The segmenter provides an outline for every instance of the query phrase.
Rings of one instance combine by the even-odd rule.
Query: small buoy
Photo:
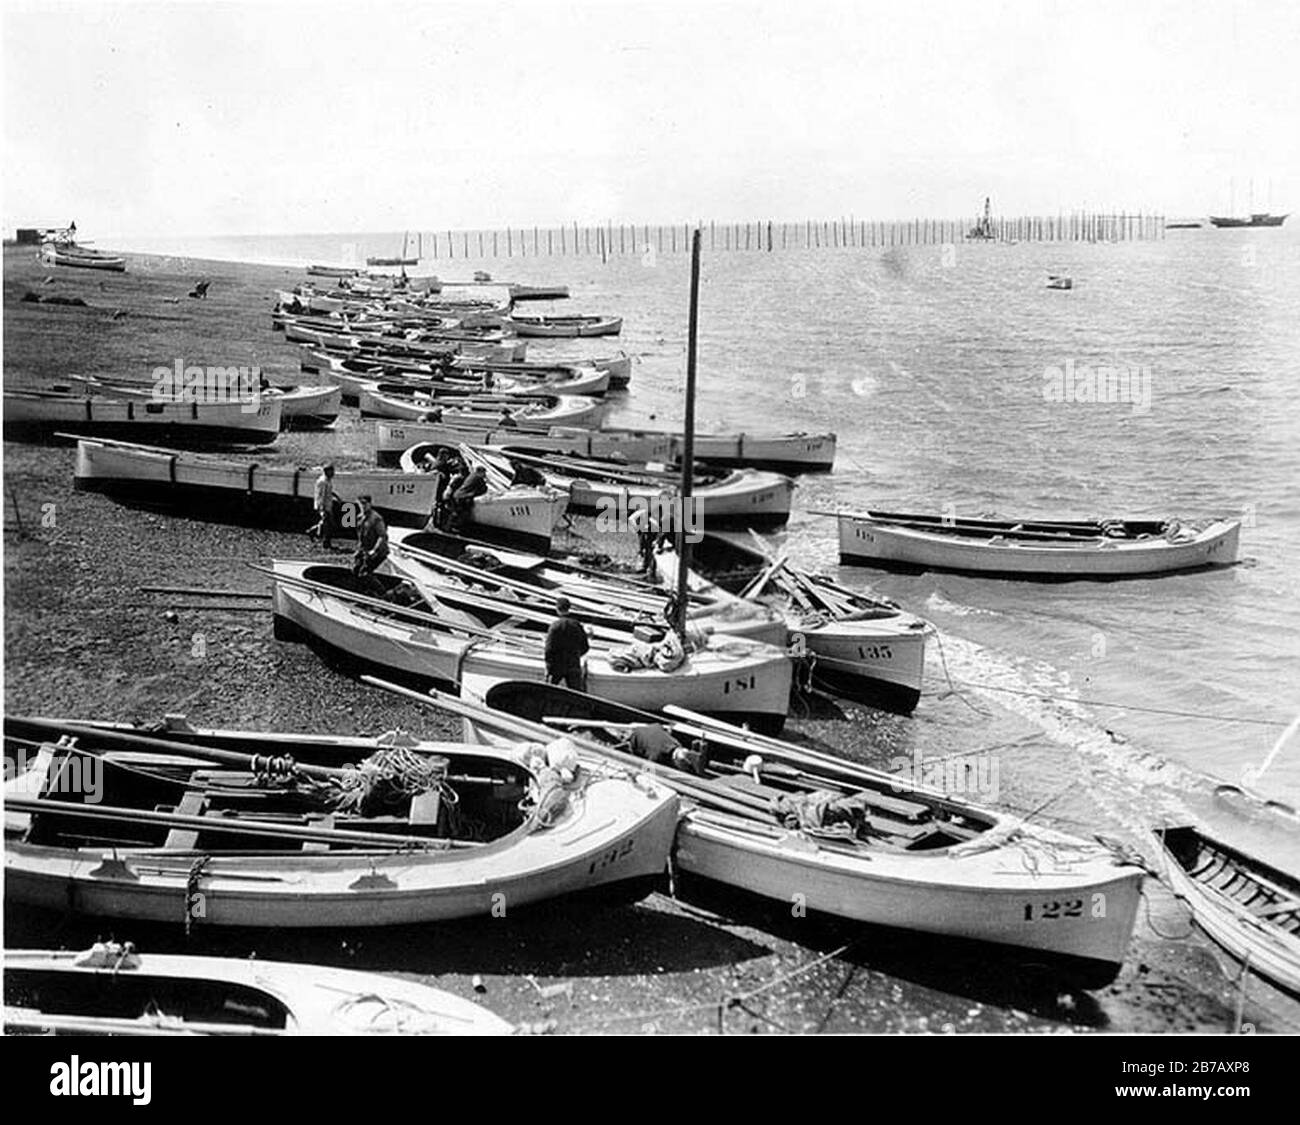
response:
[[[472,978],[471,984],[474,991],[478,993],[482,993],[486,992],[486,986],[481,975],[475,974]]]

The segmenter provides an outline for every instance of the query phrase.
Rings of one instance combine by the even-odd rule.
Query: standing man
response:
[[[570,607],[569,598],[560,595],[555,602],[557,616],[548,629],[544,652],[548,684],[562,684],[574,690],[585,690],[585,670],[581,661],[589,650],[589,643],[585,630],[581,624],[569,615]]]
[[[308,535],[314,539],[318,534],[326,550],[332,550],[331,540],[335,533],[334,514],[335,496],[333,482],[335,467],[331,464],[325,464],[315,484],[314,509],[317,516],[317,523],[308,529]]]
[[[359,497],[362,515],[358,530],[359,545],[354,558],[353,573],[363,580],[370,580],[369,584],[378,587],[378,583],[373,580],[374,571],[388,558],[389,547],[385,522],[372,505],[372,497],[368,494]]]
[[[647,508],[639,505],[628,515],[628,527],[637,535],[643,573],[651,574],[655,571],[654,561],[655,548],[660,537],[660,529],[657,520],[653,518]]]

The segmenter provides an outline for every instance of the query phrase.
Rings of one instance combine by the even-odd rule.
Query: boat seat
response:
[[[321,814],[308,816],[308,827],[315,829],[332,830],[335,826],[333,814]],[[302,849],[305,853],[329,852],[330,848],[329,842],[308,840],[303,842]]]
[[[164,846],[170,850],[194,850],[197,846],[199,833],[197,829],[178,827],[169,830]],[[206,796],[203,792],[191,790],[186,792],[174,810],[177,814],[189,816],[198,816],[203,814],[206,803]]]

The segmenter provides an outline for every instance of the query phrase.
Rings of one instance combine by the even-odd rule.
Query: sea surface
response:
[[[997,750],[1005,789],[1033,808],[1049,803],[1100,830],[1141,820],[1191,818],[1300,872],[1300,823],[1266,801],[1300,807],[1300,732],[1277,745],[1300,709],[1300,228],[1174,231],[1156,242],[983,244],[758,252],[704,250],[701,285],[698,416],[700,430],[834,430],[840,439],[834,474],[800,478],[790,527],[770,539],[795,560],[888,595],[939,626],[922,705],[906,724],[905,753]],[[1240,565],[1226,570],[1115,583],[1035,584],[938,575],[903,576],[837,566],[836,523],[819,511],[868,507],[1039,517],[1231,517],[1243,520]],[[687,255],[644,251],[602,260],[588,255],[428,261],[409,272],[462,280],[482,268],[499,280],[565,283],[573,295],[554,309],[623,315],[620,340],[530,344],[532,357],[626,350],[637,358],[630,392],[611,400],[609,424],[672,426],[682,415],[689,274]],[[393,253],[402,237],[391,234],[125,241],[117,249],[272,263],[339,262],[349,243],[366,253]],[[1054,371],[1121,366],[1132,374],[1121,402],[1052,396]],[[1072,275],[1073,291],[1048,290],[1048,274]]]

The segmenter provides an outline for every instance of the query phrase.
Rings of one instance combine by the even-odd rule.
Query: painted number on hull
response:
[[[510,506],[509,512],[512,517],[527,517],[531,516],[531,509],[529,505],[525,504],[519,504]]]
[[[876,645],[858,645],[858,651],[860,659],[866,659],[886,661],[892,660],[892,652],[889,644],[880,644]]]
[[[767,491],[756,495],[751,498],[751,504],[764,504],[772,501],[775,497],[775,493],[771,491]]]
[[[854,538],[868,542],[874,542],[874,537],[872,533],[863,527],[858,526],[854,527]]]
[[[605,869],[621,861],[633,851],[635,842],[634,838],[629,838],[622,843],[610,849],[592,861],[589,867],[589,874]]]
[[[737,692],[742,692],[756,688],[756,676],[752,675],[748,677],[734,678],[724,683],[724,694],[730,694],[733,690]]]
[[[1054,920],[1082,917],[1084,904],[1082,899],[1063,900],[1037,904],[1027,903],[1024,907],[1024,921],[1047,920]]]
[[[400,482],[395,482],[389,484],[389,491],[390,495],[396,494],[409,495],[415,495],[416,487],[414,483]]]

